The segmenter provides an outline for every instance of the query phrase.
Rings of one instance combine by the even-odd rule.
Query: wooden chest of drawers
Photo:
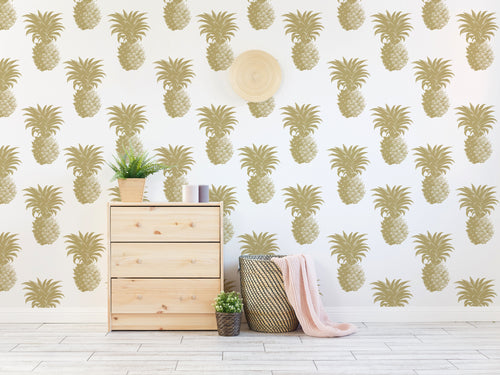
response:
[[[215,297],[223,288],[222,203],[192,204],[168,203],[127,203],[113,202],[108,205],[109,271],[108,326],[109,330],[211,330],[216,329],[215,313],[212,304]]]

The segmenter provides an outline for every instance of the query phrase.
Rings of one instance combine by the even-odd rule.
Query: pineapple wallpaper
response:
[[[29,107],[24,109],[26,129],[31,129],[31,133],[34,138],[32,144],[32,150],[33,156],[38,164],[52,164],[57,158],[59,154],[59,146],[53,136],[60,130],[61,125],[63,125],[63,120],[61,116],[61,107],[47,106],[48,105],[43,106],[37,105],[37,107]]]
[[[409,115],[409,107],[403,107],[400,105],[394,105],[390,107],[386,104],[385,107],[377,107],[372,109],[374,128],[379,130],[382,139],[380,143],[380,152],[383,159],[388,165],[401,164],[406,158],[408,154],[408,145],[402,136],[408,131],[412,121]]]
[[[338,274],[338,279],[340,287],[347,292],[359,290],[364,284],[366,280],[365,274],[359,263],[365,258],[369,249],[367,242],[366,234],[360,234],[356,232],[347,234],[344,232],[341,234],[336,234],[329,236],[331,245],[331,256],[337,256],[337,262],[339,263]]]
[[[143,152],[144,148],[140,138],[139,134],[144,128],[148,121],[145,112],[145,106],[141,106],[136,104],[125,105],[122,102],[120,106],[117,105],[108,107],[109,123],[110,128],[114,128],[115,132],[118,137],[116,141],[116,154],[122,156],[132,149],[138,152]]]
[[[296,102],[295,106],[287,106],[282,108],[284,117],[283,122],[284,128],[289,127],[289,131],[292,138],[290,141],[290,151],[294,161],[300,164],[303,163],[309,163],[317,156],[318,150],[316,142],[312,135],[318,127],[321,122],[318,106],[309,105],[298,105]]]
[[[62,23],[61,13],[56,13],[51,11],[43,12],[38,11],[34,13],[25,14],[25,23],[26,35],[31,36],[32,40],[34,44],[32,54],[34,63],[38,70],[42,71],[53,70],[58,64],[61,58],[60,53],[55,42],[60,37],[64,27]]]
[[[147,179],[145,201],[181,201],[183,184],[208,184],[210,199],[224,202],[225,284],[228,290],[239,290],[238,255],[311,253],[315,261],[323,300],[335,320],[423,320],[431,317],[446,320],[495,320],[500,312],[500,247],[500,136],[497,119],[500,99],[500,75],[498,33],[500,6],[497,0],[376,0],[284,0],[152,0],[140,2],[129,0],[0,0],[0,322],[7,311],[44,321],[60,321],[69,316],[86,321],[106,319],[106,202],[121,200],[118,187],[106,162],[130,149],[147,151],[170,168]],[[283,84],[273,97],[261,102],[245,102],[231,90],[228,71],[236,56],[250,49],[261,49],[276,57],[283,71]]]
[[[337,82],[337,87],[340,91],[338,95],[338,106],[341,113],[345,118],[354,117],[358,117],[363,111],[366,105],[365,99],[359,90],[366,81],[369,76],[369,74],[366,68],[366,60],[362,60],[357,58],[350,58],[348,61],[344,56],[341,60],[335,60],[330,62],[331,74],[330,72],[332,82]]]
[[[18,81],[21,75],[21,74],[18,68],[17,60],[6,58],[2,58],[0,61],[0,117],[8,117],[13,114],[17,106],[16,98],[15,97],[11,90]]]
[[[65,64],[67,71],[67,81],[73,83],[73,87],[76,91],[74,94],[74,107],[78,115],[83,118],[90,117],[94,117],[101,108],[101,100],[95,89],[102,81],[105,74],[102,68],[102,60],[97,60],[93,58],[87,58],[83,60],[79,56],[78,60],[68,60]]]
[[[101,20],[101,13],[96,1],[97,0],[75,0],[76,2],[73,9],[73,14],[76,25],[82,30],[86,30],[93,29],[98,25]]]
[[[18,156],[19,154],[16,147],[4,146],[0,146],[0,161],[2,168],[0,171],[0,204],[7,204],[11,202],[15,197],[17,193],[17,189],[11,175],[17,170],[21,162]]]
[[[383,46],[381,49],[381,58],[384,66],[388,71],[401,70],[406,66],[409,58],[407,48],[403,43],[409,36],[412,27],[409,21],[409,14],[401,12],[391,12],[387,11],[384,13],[378,13],[373,16],[374,28],[375,35],[379,35]]]
[[[75,177],[73,188],[74,194],[79,203],[86,204],[94,203],[98,198],[101,192],[101,186],[96,176],[97,172],[101,169],[104,162],[102,155],[102,147],[97,147],[93,145],[82,146],[78,144],[78,147],[74,146],[66,148],[67,162],[68,169],[73,169],[73,173]]]
[[[209,200],[212,202],[223,202],[223,236],[224,236],[223,240],[224,244],[228,243],[232,239],[234,235],[234,227],[231,221],[230,215],[235,209],[238,202],[236,195],[236,187],[222,186],[216,186],[212,185],[209,190]]]

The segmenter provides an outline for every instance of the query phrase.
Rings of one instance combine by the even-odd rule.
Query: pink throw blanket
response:
[[[317,279],[313,261],[308,255],[299,254],[278,258],[272,258],[272,261],[281,269],[283,276],[286,294],[291,305],[294,309],[298,319],[305,333],[310,336],[321,337],[330,337],[345,336],[354,333],[357,329],[354,325],[347,323],[334,323],[329,320],[319,295],[317,284]]]

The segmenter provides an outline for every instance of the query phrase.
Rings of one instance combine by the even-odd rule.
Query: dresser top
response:
[[[197,203],[172,202],[108,202],[109,207],[124,207],[122,206],[131,207],[148,207],[153,206],[157,207],[161,206],[188,207],[218,207],[222,206],[222,202]]]

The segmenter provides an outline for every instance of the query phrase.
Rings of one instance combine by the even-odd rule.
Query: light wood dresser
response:
[[[216,330],[216,323],[213,300],[223,288],[223,266],[222,203],[137,203],[113,202],[108,205],[109,272],[108,330]]]

